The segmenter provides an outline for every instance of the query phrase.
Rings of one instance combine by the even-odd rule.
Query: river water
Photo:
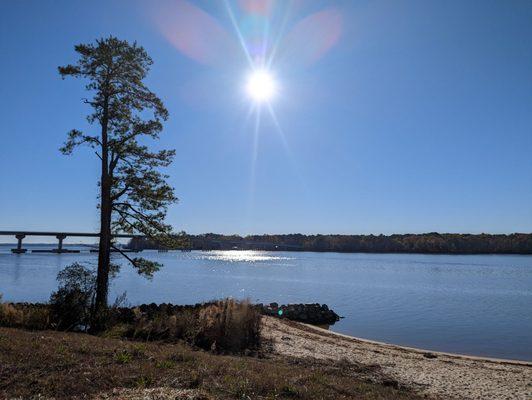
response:
[[[112,283],[111,300],[125,291],[130,304],[167,302],[188,304],[230,296],[265,303],[326,303],[344,318],[330,329],[346,334],[369,339],[433,350],[512,359],[532,360],[532,256],[494,255],[347,254],[333,253],[244,251],[176,252],[161,253],[146,250],[141,256],[162,262],[165,267],[150,281],[140,277],[125,263],[118,278]],[[94,267],[97,255],[88,253],[85,246],[81,254],[9,254],[12,246],[0,245],[0,289],[5,301],[46,301],[57,286],[56,275],[65,266],[77,261]]]

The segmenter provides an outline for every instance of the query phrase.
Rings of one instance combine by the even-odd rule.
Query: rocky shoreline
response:
[[[332,310],[325,304],[321,305],[317,303],[311,304],[296,304],[280,305],[277,303],[271,303],[268,305],[258,304],[256,305],[260,310],[263,315],[287,319],[294,321],[308,323],[308,324],[321,326],[326,325],[334,325],[341,317]]]
[[[325,304],[313,303],[304,303],[281,305],[274,302],[269,304],[251,304],[251,306],[258,310],[262,315],[320,326],[327,326],[332,325],[340,320],[340,316]],[[169,303],[155,304],[157,303],[144,304],[128,307],[118,307],[113,309],[115,318],[124,323],[132,323],[135,319],[135,310],[139,310],[144,315],[149,318],[153,318],[158,314],[163,314],[170,315],[188,311],[197,311],[210,305],[215,304],[215,302],[207,302],[190,305],[180,305]],[[15,307],[21,309],[26,309],[30,308],[37,309],[47,308],[49,304],[43,303],[33,303],[21,302],[19,303],[10,303]]]
[[[340,320],[340,316],[332,310],[325,304],[312,303],[306,304],[301,303],[295,304],[280,305],[276,302],[268,304],[256,304],[252,305],[263,315],[321,326],[332,325]],[[185,311],[191,311],[198,310],[214,303],[199,303],[192,305],[176,305],[169,303],[155,304],[157,303],[146,304],[130,307],[124,307],[118,308],[120,319],[127,323],[134,320],[135,316],[133,310],[137,309],[150,318],[159,313],[169,314],[168,315]]]

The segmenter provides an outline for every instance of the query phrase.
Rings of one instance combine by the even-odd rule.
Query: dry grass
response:
[[[225,299],[200,310],[198,319],[200,330],[197,339],[197,344],[204,348],[208,347],[212,350],[218,350],[239,353],[249,350],[256,349],[260,346],[260,324],[261,314],[247,301],[238,302],[232,299]]]
[[[0,398],[31,398],[39,395],[61,399],[74,398],[112,392],[115,388],[164,388],[170,392],[195,393],[196,398],[213,399],[358,399],[362,400],[393,399],[419,399],[414,395],[405,391],[364,381],[364,374],[356,366],[349,364],[327,365],[308,361],[281,359],[264,359],[218,355],[202,351],[194,351],[185,344],[175,343],[147,342],[143,343],[91,336],[86,334],[45,331],[32,332],[8,328],[0,328]]]
[[[183,340],[192,345],[219,353],[233,353],[240,354],[258,350],[260,346],[260,312],[247,301],[238,301],[230,298],[196,307],[150,307],[142,311],[140,307],[132,309],[109,309],[107,325],[110,327],[101,335],[111,338],[127,338],[139,340],[157,340],[172,341]],[[74,302],[74,307],[69,306],[71,302],[61,302],[59,314],[57,305],[37,304],[12,304],[0,302],[0,326],[40,330],[50,329],[69,330],[80,326],[77,315],[88,315],[88,311],[79,306],[79,302]]]
[[[160,310],[154,314],[142,313],[138,307],[134,309],[134,321],[129,324],[118,324],[104,334],[109,337],[127,337],[148,340],[163,340],[168,341],[183,340],[190,344],[219,353],[235,353],[239,354],[249,351],[257,350],[260,345],[260,313],[247,301],[237,301],[230,298],[205,305],[203,308],[182,310],[177,312],[168,312],[164,310]]]
[[[24,328],[37,330],[44,329],[48,329],[51,327],[50,318],[50,313],[49,308],[43,305],[19,305],[16,307],[9,303],[0,303],[0,326]]]

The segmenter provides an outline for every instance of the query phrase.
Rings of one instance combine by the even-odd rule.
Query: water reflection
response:
[[[250,250],[230,250],[228,251],[210,251],[203,254],[201,258],[208,260],[213,260],[229,262],[249,262],[251,263],[263,261],[290,260],[290,257],[284,257],[276,255],[275,253],[262,251]]]

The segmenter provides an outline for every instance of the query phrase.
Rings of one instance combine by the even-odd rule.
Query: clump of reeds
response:
[[[35,330],[48,329],[50,326],[50,313],[48,308],[46,305],[34,304],[15,305],[11,303],[3,303],[1,295],[0,296],[0,326],[23,328]]]
[[[201,347],[220,352],[225,352],[240,353],[250,349],[255,349],[259,347],[260,343],[260,313],[252,306],[248,300],[242,301],[237,301],[233,299],[224,299],[208,306],[199,311],[199,325],[200,329],[196,338],[196,343]]]
[[[122,333],[126,336],[148,340],[183,340],[189,343],[208,350],[225,353],[242,353],[259,348],[260,342],[260,313],[247,301],[239,301],[231,299],[225,299],[207,305],[198,309],[187,309],[169,313],[163,310],[151,315],[141,312],[139,308],[134,309],[134,321],[128,330],[121,327]]]
[[[138,339],[153,340],[174,340],[181,339],[192,343],[199,329],[198,324],[198,316],[196,311],[192,310],[185,310],[174,313],[168,313],[161,310],[153,315],[149,315],[141,312],[139,308],[133,308],[134,320],[129,330],[126,334]]]

